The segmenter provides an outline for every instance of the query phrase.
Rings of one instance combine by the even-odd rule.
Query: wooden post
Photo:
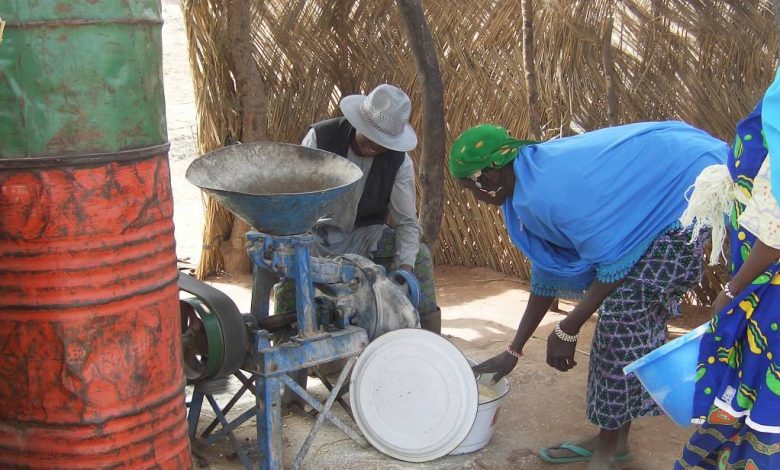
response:
[[[426,20],[421,0],[396,0],[409,43],[416,60],[417,69],[421,80],[423,101],[422,152],[418,169],[421,186],[420,224],[423,230],[423,241],[433,249],[436,245],[442,220],[443,204],[444,153],[446,140],[443,101],[443,86],[437,58],[437,47]]]
[[[229,32],[229,54],[230,66],[235,79],[241,123],[241,132],[238,138],[243,143],[267,141],[267,124],[268,104],[265,86],[253,58],[253,46],[251,40],[252,15],[249,0],[230,0],[227,11],[230,25]],[[222,242],[220,248],[223,258],[225,271],[230,273],[251,272],[251,264],[245,248],[246,241],[245,236],[250,227],[246,222],[234,216],[229,239]]]
[[[540,121],[538,109],[538,89],[536,81],[533,29],[534,9],[533,0],[521,0],[522,19],[523,51],[523,58],[525,73],[529,122],[529,128],[532,139],[537,140],[541,139],[541,134]]]

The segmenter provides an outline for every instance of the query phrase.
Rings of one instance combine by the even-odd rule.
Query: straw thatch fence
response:
[[[437,48],[444,88],[448,143],[461,131],[482,121],[502,124],[518,136],[529,135],[537,125],[542,138],[547,139],[610,125],[645,120],[682,119],[728,141],[738,119],[750,110],[774,75],[776,48],[772,9],[770,0],[721,1],[715,0],[647,0],[643,1],[571,0],[426,0],[423,5]],[[391,82],[406,90],[417,105],[412,124],[420,130],[420,82],[393,0],[254,0],[247,10],[251,28],[251,57],[262,80],[267,107],[267,140],[299,142],[311,122],[338,114],[337,102],[345,93],[366,92],[378,83]],[[189,37],[199,116],[199,151],[210,151],[241,133],[240,100],[232,77],[227,0],[181,0]],[[444,216],[436,255],[437,263],[485,266],[524,278],[529,274],[524,259],[508,240],[498,210],[479,204],[450,180],[444,187]],[[230,230],[231,218],[209,201],[200,275],[216,272],[222,267],[217,246]],[[719,288],[719,272],[711,271],[697,293],[698,300],[708,302]],[[523,10],[533,22],[533,57],[524,57]],[[537,100],[536,107],[529,108],[524,62],[533,65]]]

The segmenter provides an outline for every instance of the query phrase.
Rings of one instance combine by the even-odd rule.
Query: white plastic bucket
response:
[[[510,391],[509,381],[504,377],[499,380],[496,384],[492,385],[490,383],[494,374],[487,375],[483,374],[477,380],[480,389],[484,387],[490,388],[495,394],[496,397],[483,402],[481,397],[478,405],[476,417],[471,429],[464,440],[448,455],[459,455],[474,452],[481,449],[487,445],[491,438],[496,424],[499,410],[501,404]],[[471,365],[476,365],[475,361],[468,359]]]

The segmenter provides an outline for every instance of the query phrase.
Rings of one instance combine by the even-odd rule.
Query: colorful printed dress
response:
[[[706,469],[780,469],[780,263],[775,262],[722,311],[714,316],[700,346],[696,393],[694,403],[694,422],[702,424],[686,445],[675,469],[701,468]],[[731,270],[736,273],[749,255],[757,236],[768,246],[780,249],[780,209],[771,193],[769,178],[769,159],[761,122],[761,102],[754,111],[737,125],[737,133],[728,163],[737,194],[730,218]]]

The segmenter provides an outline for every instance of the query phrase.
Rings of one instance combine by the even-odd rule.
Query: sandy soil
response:
[[[538,456],[538,448],[594,432],[594,428],[585,422],[584,407],[589,341],[593,330],[594,320],[586,325],[580,345],[579,366],[567,373],[560,373],[545,365],[546,336],[561,314],[550,314],[525,349],[526,355],[509,377],[512,390],[502,407],[492,441],[481,451],[464,456],[444,458],[424,464],[411,464],[394,460],[372,449],[362,449],[331,425],[324,425],[305,461],[307,468],[376,469],[433,468],[440,469],[539,469],[556,467],[543,463]],[[528,295],[526,284],[489,270],[439,266],[436,271],[438,300],[443,312],[443,333],[468,356],[478,360],[486,359],[502,350],[511,339]],[[196,264],[200,255],[203,210],[199,191],[184,179],[186,168],[197,155],[195,140],[195,107],[182,18],[177,0],[163,0],[164,25],[163,30],[164,68],[172,182],[175,206],[174,219],[176,226],[177,256]],[[633,459],[624,468],[653,470],[670,468],[691,430],[677,427],[665,417],[638,420],[633,426],[630,442]],[[205,469],[232,469],[241,467],[231,447],[224,441],[195,452],[197,467]],[[312,419],[289,414],[284,420],[285,462],[290,463],[313,423]],[[234,299],[241,311],[249,311],[249,277],[226,277],[213,282]],[[236,431],[242,446],[253,455],[256,440],[254,421],[250,421]],[[688,314],[675,323],[672,332],[678,334],[703,322],[706,316],[700,312]],[[574,470],[584,468],[584,464],[574,464],[564,467]],[[245,397],[242,401],[244,407],[251,406],[252,400]],[[210,417],[204,410],[203,424]],[[564,310],[572,308],[567,304],[562,304]]]

